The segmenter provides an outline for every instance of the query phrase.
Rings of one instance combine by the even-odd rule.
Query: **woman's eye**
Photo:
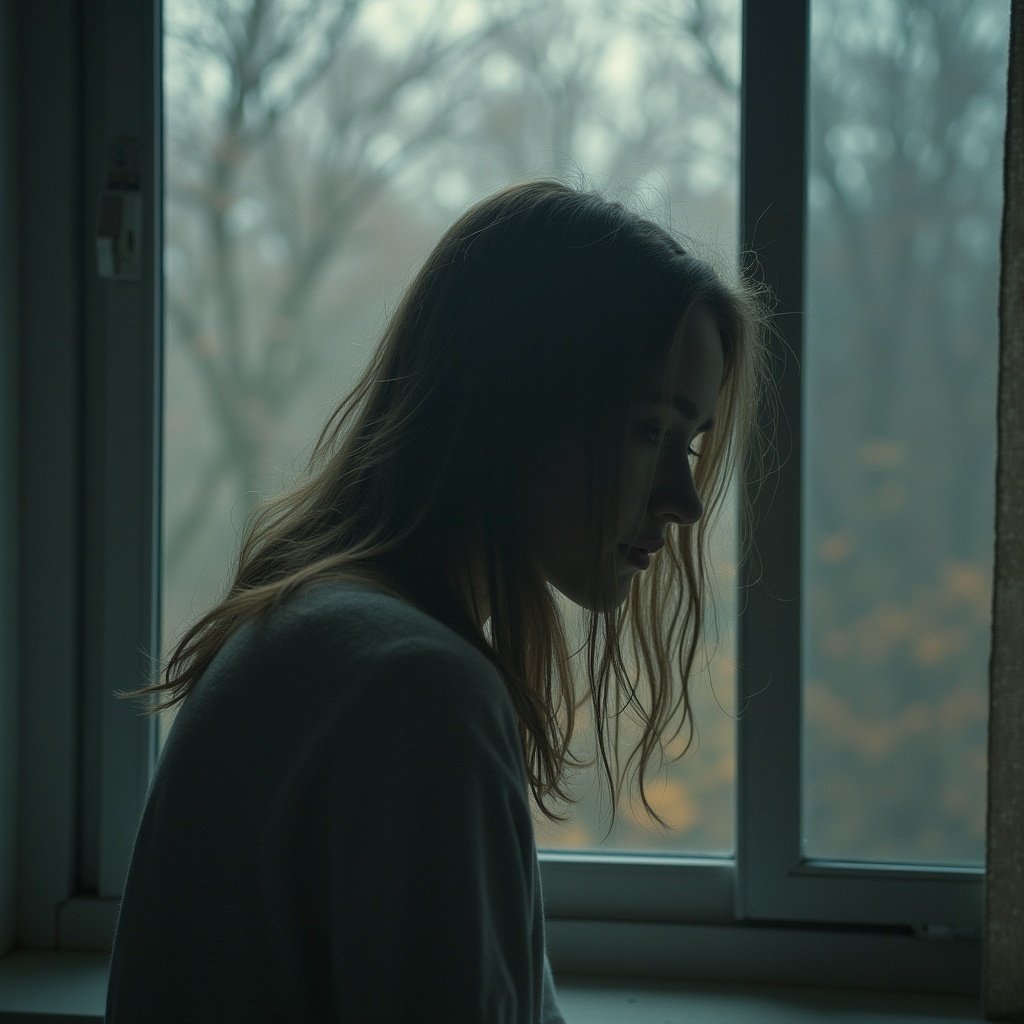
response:
[[[703,453],[704,442],[705,436],[703,432],[694,437],[688,448],[688,455],[693,458],[700,458]]]
[[[638,435],[648,443],[659,447],[665,445],[669,438],[671,432],[668,426],[658,421],[646,421],[638,425]],[[688,456],[692,458],[700,458],[702,454],[703,440],[703,433],[693,438],[687,449]]]

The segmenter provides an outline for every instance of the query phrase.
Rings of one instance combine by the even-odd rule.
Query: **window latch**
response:
[[[100,276],[109,279],[133,281],[141,278],[141,214],[142,210],[137,141],[122,138],[113,145],[108,174],[107,189],[100,193],[96,226],[97,269]]]

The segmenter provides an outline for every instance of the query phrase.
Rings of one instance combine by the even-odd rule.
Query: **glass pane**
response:
[[[738,12],[737,0],[715,3],[579,0],[165,0],[166,218],[166,359],[163,575],[164,649],[222,592],[242,521],[257,500],[280,491],[299,471],[321,424],[363,367],[388,310],[444,228],[472,201],[516,179],[535,175],[578,177],[636,198],[657,218],[729,255],[736,249]],[[714,701],[707,681],[695,684],[703,741],[662,788],[657,804],[680,829],[661,840],[629,820],[608,845],[723,852],[732,848],[732,721]],[[722,643],[715,661],[714,690],[724,709],[732,708],[732,607],[722,603]],[[537,835],[543,845],[590,845],[602,835],[588,801],[567,829]],[[727,573],[734,556],[725,525],[719,543]]]
[[[1008,12],[1001,0],[879,0],[866,4],[812,3],[807,347],[803,368],[805,406],[804,637],[804,853],[809,857],[945,864],[980,864],[984,848],[987,681],[994,480],[998,251]]]

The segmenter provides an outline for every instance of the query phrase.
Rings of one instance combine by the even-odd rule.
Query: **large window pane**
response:
[[[863,4],[813,3],[807,323],[804,375],[806,453],[804,547],[804,853],[811,857],[973,865],[983,859],[986,705],[995,438],[997,257],[1008,6],[999,0],[876,0]]]
[[[256,501],[282,489],[300,469],[319,426],[356,377],[401,289],[447,224],[474,199],[523,176],[586,174],[729,257],[736,245],[738,16],[737,1],[475,0],[165,0],[166,180],[166,364],[163,570],[164,648],[222,592],[240,526]],[[711,676],[694,683],[703,742],[654,792],[656,806],[680,829],[661,839],[637,826],[630,812],[608,846],[726,852],[732,846],[732,609],[729,566],[735,559],[727,522],[719,539],[724,567],[722,638]],[[537,833],[540,844],[590,846],[603,835],[594,803],[587,800],[566,829]]]

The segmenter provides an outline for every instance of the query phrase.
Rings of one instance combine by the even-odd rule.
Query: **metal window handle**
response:
[[[101,277],[123,280],[138,280],[140,276],[140,258],[139,237],[141,222],[141,195],[136,189],[131,191],[105,192],[100,195],[96,234],[97,258],[97,268]]]
[[[108,189],[100,194],[96,226],[97,270],[101,277],[119,280],[138,280],[141,275],[140,257],[141,205],[140,179],[138,171],[138,146],[134,140],[122,139],[113,144],[108,175]]]

